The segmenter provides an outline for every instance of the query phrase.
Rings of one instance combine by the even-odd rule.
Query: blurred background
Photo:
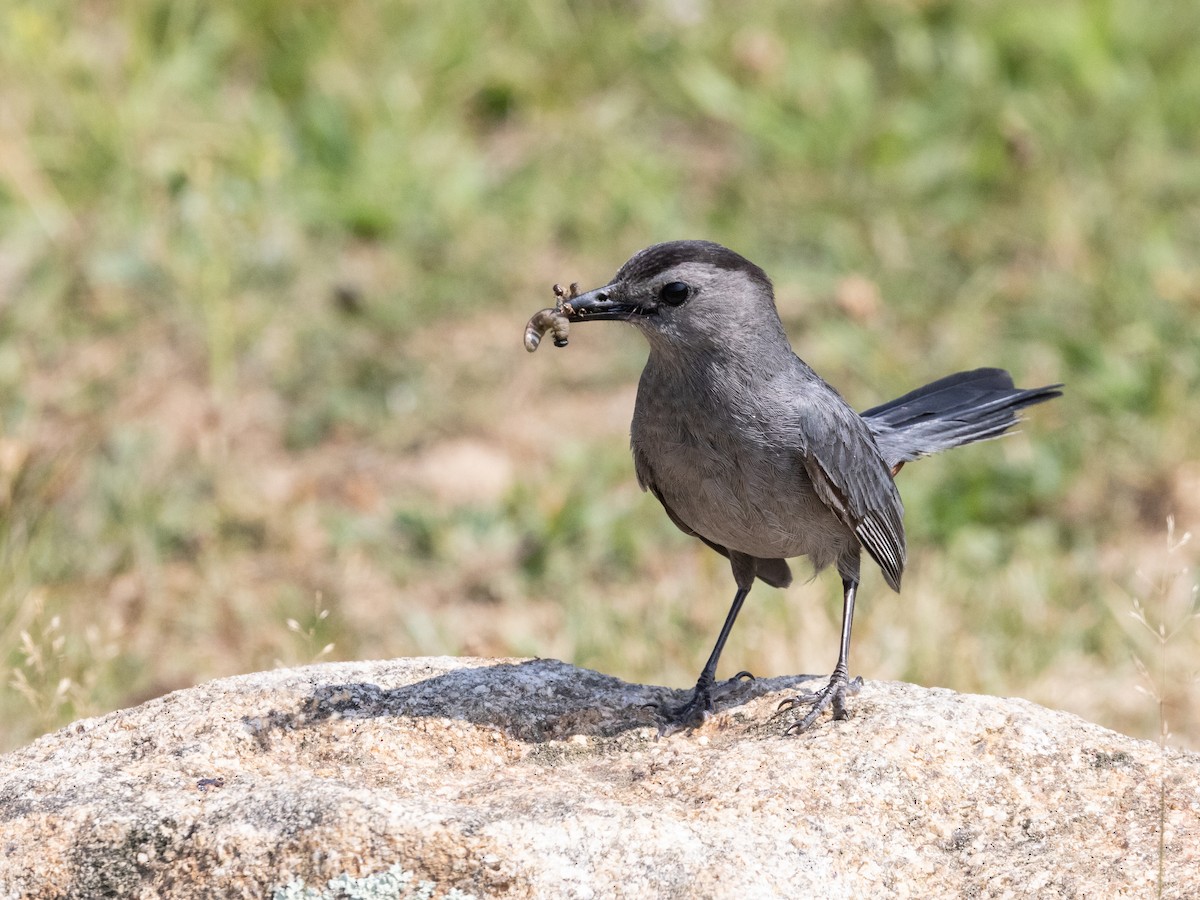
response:
[[[866,566],[851,668],[866,676],[1032,699],[1135,735],[1200,748],[1196,547],[1184,534],[1200,524],[1200,4],[1067,0],[1051,4],[884,0],[724,4],[702,0],[339,2],[308,0],[4,0],[0,23],[0,750],[66,723],[218,676],[321,660],[448,654],[553,656],[631,680],[690,687],[722,622],[733,589],[726,562],[679,532],[635,482],[626,440],[644,343],[623,325],[575,326],[569,348],[524,352],[521,329],[558,281],[599,286],[637,249],[660,240],[699,236],[728,244],[768,270],[796,351],[862,409],[957,369],[1002,365],[1024,386],[1066,381],[1064,398],[1033,410],[1019,435],[909,466],[902,474],[911,561],[900,597]],[[758,585],[726,649],[724,673],[828,673],[835,659],[841,588],[830,575],[782,592]]]

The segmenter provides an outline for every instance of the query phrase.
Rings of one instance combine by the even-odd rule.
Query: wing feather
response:
[[[903,523],[903,506],[891,474],[877,447],[873,436],[863,421],[847,407],[847,415],[838,415],[829,407],[824,415],[816,415],[810,410],[801,433],[805,435],[806,443],[801,449],[803,465],[819,498],[856,535],[863,547],[880,567],[889,586],[898,591],[906,559],[906,547]]]

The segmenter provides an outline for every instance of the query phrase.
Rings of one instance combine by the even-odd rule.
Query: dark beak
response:
[[[588,320],[627,320],[636,315],[653,313],[655,309],[640,306],[620,299],[622,293],[619,284],[614,283],[565,300],[562,308],[570,322],[578,322]]]

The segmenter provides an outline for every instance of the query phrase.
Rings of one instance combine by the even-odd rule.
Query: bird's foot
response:
[[[795,734],[805,731],[811,726],[824,710],[832,706],[834,720],[844,720],[848,718],[846,703],[846,696],[858,693],[864,683],[860,676],[851,680],[845,671],[835,670],[824,688],[816,692],[810,692],[783,700],[778,707],[781,712],[801,706],[810,705],[810,709],[799,722],[794,723],[785,730],[784,734]]]
[[[702,725],[711,715],[715,708],[715,701],[723,699],[737,693],[748,682],[754,680],[754,676],[747,671],[743,671],[718,684],[706,683],[703,679],[698,683],[684,703],[678,706],[661,703],[645,704],[656,711],[659,719],[659,736],[666,736]]]

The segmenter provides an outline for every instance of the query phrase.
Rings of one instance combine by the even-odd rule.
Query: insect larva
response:
[[[563,309],[564,303],[578,296],[578,283],[573,283],[566,289],[559,284],[552,286],[557,301],[554,307],[540,310],[533,315],[526,326],[524,334],[524,345],[528,352],[536,351],[544,334],[552,330],[555,347],[564,347],[568,345],[569,329],[569,321]]]

